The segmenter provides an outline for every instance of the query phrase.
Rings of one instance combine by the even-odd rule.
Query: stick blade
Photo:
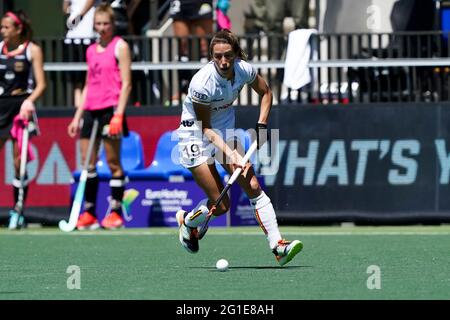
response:
[[[73,231],[76,227],[80,213],[85,191],[87,174],[87,170],[83,170],[81,174],[79,184],[76,191],[74,200],[72,206],[68,222],[64,220],[61,220],[58,225],[62,231],[69,232]]]
[[[74,230],[76,226],[77,225],[71,224],[69,223],[64,220],[60,220],[58,224],[60,230],[66,232],[70,232]]]

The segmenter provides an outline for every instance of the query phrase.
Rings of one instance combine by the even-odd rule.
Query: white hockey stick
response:
[[[28,150],[29,138],[29,122],[23,129],[20,159],[19,180],[19,185],[17,202],[16,202],[13,210],[17,215],[17,220],[15,220],[15,223],[10,224],[8,228],[11,229],[19,229],[25,226],[21,225],[21,220],[23,221],[24,202],[25,194],[25,184],[26,170]]]
[[[88,169],[89,163],[93,150],[95,142],[99,124],[97,119],[95,119],[91,133],[89,143],[86,157],[79,180],[78,186],[75,195],[70,214],[69,221],[67,222],[64,220],[59,221],[59,227],[62,231],[69,232],[74,230],[76,226],[80,212],[84,197],[87,179]]]

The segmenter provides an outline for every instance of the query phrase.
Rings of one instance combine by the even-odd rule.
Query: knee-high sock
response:
[[[85,210],[94,216],[96,216],[96,202],[99,184],[99,180],[97,172],[95,168],[89,168],[86,182],[85,197],[85,201],[84,206]]]
[[[282,239],[278,226],[276,217],[274,209],[270,199],[263,191],[259,196],[250,200],[251,205],[254,209],[256,218],[261,228],[266,235],[269,242],[270,249],[274,249],[277,245],[278,241]]]
[[[19,191],[21,184],[20,179],[19,177],[15,177],[12,182],[13,186],[14,204],[15,205],[17,204],[19,196]],[[28,190],[28,178],[26,175],[25,178],[24,187],[23,192],[24,190],[23,199],[23,203],[24,205],[27,196]],[[16,210],[17,210],[17,208],[13,208]]]
[[[125,189],[125,187],[127,180],[125,176],[122,176],[118,177],[112,177],[109,183],[109,184],[111,188],[111,199],[112,197],[111,206],[112,210],[116,211],[118,214],[122,214],[122,210],[121,205]]]
[[[186,225],[192,228],[196,228],[204,222],[209,211],[208,207],[207,206],[208,199],[202,199],[197,205],[197,206],[188,213],[185,219],[185,225]],[[214,214],[211,218],[212,221],[215,217]]]

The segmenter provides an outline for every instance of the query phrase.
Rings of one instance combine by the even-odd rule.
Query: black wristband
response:
[[[256,130],[257,148],[259,149],[268,139],[268,135],[267,124],[260,123],[256,123],[255,130]]]
[[[263,129],[267,129],[267,124],[259,123],[257,123],[256,126],[256,130]]]

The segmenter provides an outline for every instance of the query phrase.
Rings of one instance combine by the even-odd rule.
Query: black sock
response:
[[[84,203],[85,210],[94,216],[96,216],[96,202],[99,184],[99,180],[96,169],[89,169],[86,183],[85,196],[85,205]]]
[[[121,206],[124,193],[125,190],[126,178],[125,176],[122,176],[118,177],[114,177],[110,180],[111,194],[112,201],[111,202],[111,210],[113,210],[117,212],[117,213],[121,215],[122,213],[122,208]]]

